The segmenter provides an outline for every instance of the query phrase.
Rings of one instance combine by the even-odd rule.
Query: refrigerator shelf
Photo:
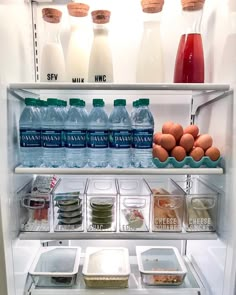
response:
[[[20,240],[120,240],[180,240],[216,240],[218,236],[216,232],[187,232],[181,232],[122,232],[21,232],[19,236]]]
[[[80,265],[78,278],[77,283],[74,287],[65,289],[63,288],[35,288],[33,284],[28,292],[32,295],[61,295],[68,294],[66,295],[82,294],[86,295],[95,294],[99,294],[108,295],[112,293],[119,295],[122,293],[124,295],[136,295],[138,291],[142,293],[139,294],[153,295],[157,294],[162,295],[206,295],[206,291],[203,285],[198,277],[189,260],[185,256],[184,258],[185,264],[187,268],[188,272],[185,279],[183,284],[179,286],[175,287],[171,286],[172,287],[153,287],[142,284],[140,275],[137,264],[137,258],[132,256],[130,258],[131,270],[131,274],[129,280],[129,288],[121,289],[92,289],[86,288],[81,274],[82,268]]]
[[[15,169],[15,174],[50,174],[73,175],[219,175],[223,174],[223,168],[119,168],[62,168],[58,168],[30,167],[17,166]]]

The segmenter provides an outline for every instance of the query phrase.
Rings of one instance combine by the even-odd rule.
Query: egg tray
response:
[[[200,161],[195,161],[192,157],[188,156],[182,161],[178,161],[173,157],[168,157],[168,159],[166,161],[162,162],[157,158],[153,158],[153,162],[157,168],[165,168],[170,167],[177,168],[181,168],[185,166],[187,166],[191,168],[198,168],[202,166],[209,168],[214,168],[219,167],[222,159],[222,157],[215,161],[212,161],[208,156],[204,156]]]

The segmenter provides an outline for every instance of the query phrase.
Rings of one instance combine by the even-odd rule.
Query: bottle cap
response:
[[[25,98],[25,105],[29,106],[33,106],[37,105],[37,100],[34,98]]]
[[[84,17],[88,15],[89,7],[89,5],[82,3],[77,3],[71,2],[67,4],[67,7],[69,15],[73,16],[74,17]]]
[[[105,104],[104,103],[103,99],[93,99],[93,106],[96,107],[104,107]]]
[[[55,98],[48,98],[47,101],[48,106],[58,106],[59,104],[59,100]]]
[[[62,103],[63,107],[67,107],[67,101],[64,101],[63,99]]]
[[[82,101],[80,99],[76,98],[71,98],[69,101],[70,106],[82,106]]]
[[[47,107],[48,105],[47,101],[41,100],[40,99],[40,103],[42,107]]]
[[[203,8],[205,0],[181,0],[182,8],[183,10],[188,11],[201,10]]]
[[[139,105],[144,106],[148,106],[149,104],[149,99],[147,98],[143,98],[139,99]]]
[[[35,99],[35,102],[37,106],[41,107],[42,106],[41,101],[40,99]]]
[[[85,108],[86,104],[84,100],[83,100],[81,100],[83,108],[84,106]]]
[[[94,10],[96,11],[92,11],[91,13],[93,21],[93,23],[100,24],[104,24],[109,23],[110,19],[111,12],[107,10]]]
[[[43,8],[42,10],[42,14],[44,21],[51,23],[59,23],[61,19],[62,15],[62,12],[60,10],[52,8]]]
[[[148,13],[157,13],[161,11],[162,11],[163,6],[164,4],[164,0],[142,0],[141,3],[143,12]]]
[[[126,100],[124,99],[118,99],[114,100],[114,106],[126,106]]]
[[[133,101],[133,107],[138,107],[138,105],[139,101],[137,100],[135,101]]]

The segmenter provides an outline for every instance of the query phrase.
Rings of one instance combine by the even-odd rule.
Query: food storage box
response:
[[[182,227],[184,210],[184,198],[185,194],[183,190],[171,179],[167,179],[158,181],[159,180],[145,179],[152,192],[152,203],[151,207],[152,213],[152,231],[171,232],[178,232],[182,231]]]
[[[184,190],[186,193],[186,202],[184,218],[184,227],[186,231],[193,232],[193,231],[200,232],[204,231],[205,232],[210,232],[216,230],[217,222],[217,217],[219,193],[210,186],[201,180],[197,178],[193,178],[190,182],[177,182]]]
[[[90,178],[87,191],[87,231],[116,231],[116,225],[117,191],[115,179],[108,178],[98,179]]]
[[[179,253],[177,248],[173,247],[160,247],[136,246],[136,252],[138,261],[138,265],[142,280],[144,284],[151,285],[167,285],[174,286],[182,284],[186,275],[187,271],[186,267]]]
[[[121,232],[127,232],[132,231],[142,232],[149,231],[150,215],[150,198],[151,192],[146,183],[143,179],[117,179],[118,186],[119,198],[119,226]]]
[[[88,247],[86,250],[85,259],[82,272],[86,286],[90,288],[124,288],[128,287],[128,281],[130,273],[130,269],[128,249],[120,247],[103,247],[105,248]]]
[[[84,231],[85,209],[85,191],[87,183],[87,178],[79,177],[73,177],[63,177],[59,185],[55,191],[53,195],[54,217],[54,231]]]
[[[31,265],[29,272],[32,278],[35,285],[39,287],[70,287],[75,283],[79,267],[80,255],[81,249],[78,247],[61,247],[46,247],[41,249]]]

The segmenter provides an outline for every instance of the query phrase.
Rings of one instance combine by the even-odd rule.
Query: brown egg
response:
[[[212,146],[213,141],[212,137],[208,134],[202,134],[204,135],[200,135],[198,139],[196,140],[195,145],[196,147],[200,147],[205,151],[210,147]]]
[[[165,134],[169,134],[169,132],[171,127],[174,123],[171,121],[167,121],[169,122],[165,122],[162,127],[162,133]]]
[[[199,135],[195,138],[194,143],[194,147],[196,147],[196,143],[199,138],[201,135]]]
[[[214,147],[211,147],[207,149],[205,153],[205,156],[207,156],[213,161],[214,161],[218,160],[220,156],[220,152],[218,148]]]
[[[160,139],[160,145],[165,149],[168,151],[172,150],[175,146],[176,145],[176,141],[173,135],[167,134],[163,134]]]
[[[171,156],[175,158],[177,161],[181,161],[184,160],[185,156],[186,158],[186,152],[184,148],[180,146],[177,146],[173,148],[171,152]]]
[[[154,143],[160,145],[160,139],[162,135],[162,133],[161,132],[157,132],[156,134],[155,132],[153,139]]]
[[[173,135],[175,138],[177,142],[181,137],[183,134],[183,127],[179,124],[173,124],[170,129],[169,132],[169,134]]]
[[[198,126],[194,125],[191,125],[187,126],[184,130],[184,134],[190,134],[195,138],[198,136],[199,130]]]
[[[190,151],[189,156],[190,156],[196,161],[200,161],[204,155],[204,150],[200,147],[196,147],[194,148]]]
[[[158,145],[154,145],[156,146],[153,149],[153,157],[156,158],[157,158],[162,162],[166,161],[168,157],[168,153],[165,149]]]
[[[190,134],[185,134],[180,138],[179,145],[181,146],[186,150],[184,151],[188,152],[193,148],[194,142],[194,137]]]

